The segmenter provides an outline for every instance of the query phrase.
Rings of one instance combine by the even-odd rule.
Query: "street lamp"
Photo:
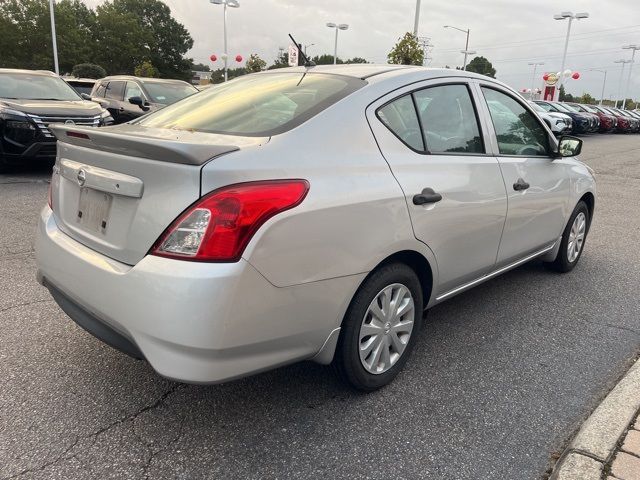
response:
[[[53,51],[55,73],[59,75],[59,69],[57,47],[56,34],[55,23],[54,4],[54,0],[49,0],[50,18],[51,24],[51,28]]]
[[[472,55],[476,53],[476,51],[470,51],[469,48],[469,41],[470,29],[465,30],[454,26],[446,25],[445,24],[444,28],[452,28],[466,34],[466,40],[465,49],[460,52],[464,54],[464,61],[463,70],[466,70],[467,63],[467,59],[468,55]]]
[[[535,78],[537,67],[540,66],[544,65],[544,62],[540,62],[536,63],[532,63],[528,63],[529,66],[533,66],[533,70],[530,94],[530,100],[534,100],[534,92]]]
[[[337,24],[330,22],[326,24],[327,27],[336,29],[335,30],[334,55],[334,59],[333,64],[335,65],[337,62],[337,53],[338,31],[341,30],[346,30],[350,27],[349,26],[348,24]]]
[[[228,79],[228,62],[227,39],[227,7],[234,8],[239,8],[239,4],[238,0],[210,0],[210,3],[224,6],[224,18],[223,22],[224,28],[224,53],[223,57],[224,63],[224,81],[226,82]]]
[[[602,87],[601,98],[599,104],[601,107],[603,102],[604,98],[605,87],[607,78],[607,71],[598,69],[596,69],[592,68],[588,70],[592,71],[599,72],[604,74],[604,78]]]
[[[640,45],[634,44],[630,45],[626,45],[621,48],[628,49],[632,50],[632,56],[630,61],[630,65],[628,75],[627,84],[625,89],[625,93],[623,97],[623,101],[622,108],[624,111],[626,103],[626,99],[629,93],[631,77],[632,68],[633,68],[635,54],[637,50],[640,50]]]
[[[615,104],[615,108],[617,108],[619,98],[622,92],[622,88],[623,78],[624,74],[625,64],[630,63],[631,63],[631,60],[620,59],[613,62],[622,64],[622,69],[620,77],[617,95],[617,98]]]
[[[418,32],[419,22],[420,12],[421,0],[416,0],[416,6],[414,24],[414,29],[413,33],[416,37],[418,36]]]
[[[554,99],[557,100],[559,96],[559,92],[564,82],[564,73],[569,40],[572,22],[575,18],[575,20],[585,19],[589,17],[589,14],[585,12],[573,14],[573,13],[569,11],[565,11],[555,15],[552,17],[556,20],[561,20],[569,19],[567,33],[565,41],[564,51],[562,59],[562,66],[560,72],[560,77],[558,87],[554,95]]]
[[[315,45],[315,43],[310,43],[312,44],[305,44],[304,47],[304,53],[306,57],[307,54],[307,48]]]

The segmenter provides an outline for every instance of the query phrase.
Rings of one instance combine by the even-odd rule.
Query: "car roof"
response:
[[[93,83],[97,82],[97,79],[84,78],[70,77],[62,77],[64,81],[71,82],[78,82]]]
[[[4,73],[11,74],[28,74],[46,76],[52,76],[54,77],[58,76],[54,72],[45,70],[38,70],[18,69],[0,68],[0,74]]]
[[[122,81],[131,80],[135,80],[139,81],[143,83],[185,83],[190,84],[182,80],[174,79],[166,79],[143,77],[139,77],[128,75],[115,75],[113,76],[108,76],[101,79],[101,81],[108,80],[110,81],[115,80],[124,80]]]

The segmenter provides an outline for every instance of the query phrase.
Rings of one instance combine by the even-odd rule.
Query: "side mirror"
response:
[[[85,100],[87,100],[91,101],[92,99],[90,95],[86,93],[81,93],[81,97]]]
[[[128,99],[129,103],[136,105],[138,105],[141,109],[144,105],[144,102],[142,98],[139,96],[133,96]]]
[[[561,136],[558,143],[557,157],[571,157],[579,155],[581,152],[583,142],[581,139],[571,136]]]

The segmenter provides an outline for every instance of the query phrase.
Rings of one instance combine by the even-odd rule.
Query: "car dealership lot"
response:
[[[549,272],[537,261],[486,283],[431,310],[411,362],[392,385],[369,395],[356,394],[339,384],[328,369],[308,362],[219,386],[180,385],[159,378],[146,363],[127,358],[84,332],[61,312],[44,289],[36,283],[32,243],[36,215],[46,200],[48,171],[16,172],[0,177],[0,424],[0,478],[275,478],[337,477],[342,478],[539,478],[554,455],[640,350],[640,248],[640,138],[635,135],[601,135],[586,137],[582,158],[596,170],[599,191],[594,222],[579,266],[565,277]]]

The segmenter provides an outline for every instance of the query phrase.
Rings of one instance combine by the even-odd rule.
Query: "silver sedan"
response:
[[[496,80],[467,72],[384,65],[346,65],[276,70],[242,77],[198,94],[128,124],[96,129],[64,125],[51,127],[59,141],[48,206],[41,213],[36,245],[39,281],[48,288],[62,309],[84,329],[116,348],[149,362],[160,375],[185,382],[216,383],[307,359],[334,366],[341,377],[356,388],[369,392],[388,383],[403,369],[419,334],[425,309],[530,260],[540,258],[556,271],[569,272],[578,263],[595,209],[595,185],[592,170],[576,158],[583,142],[570,136],[557,139],[520,95]]]

